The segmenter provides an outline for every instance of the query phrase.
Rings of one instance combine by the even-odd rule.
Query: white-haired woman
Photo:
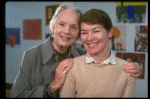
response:
[[[11,97],[42,97],[55,97],[55,98],[59,97],[59,90],[58,90],[63,84],[65,80],[67,72],[71,67],[73,63],[73,62],[72,58],[85,54],[85,51],[73,46],[72,44],[78,39],[80,35],[79,33],[78,20],[82,12],[78,9],[73,7],[72,5],[63,3],[59,6],[56,11],[51,21],[50,22],[50,28],[52,32],[52,37],[48,38],[44,43],[32,48],[25,51],[24,54],[20,69],[11,90]],[[136,70],[131,72],[131,74],[135,72],[136,76],[135,77],[137,76],[136,72],[135,71],[139,69],[126,68],[129,70]],[[129,64],[127,64],[132,66],[130,67],[140,67],[136,64]]]

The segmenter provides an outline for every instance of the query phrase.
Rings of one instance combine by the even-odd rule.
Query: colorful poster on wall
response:
[[[143,23],[145,22],[146,10],[146,1],[140,2],[142,1],[137,2],[133,1],[134,2],[117,2],[116,13],[116,17],[117,15],[116,19],[117,23]]]
[[[116,57],[118,57],[122,59],[127,60],[129,57],[132,61],[133,62],[137,62],[139,65],[141,69],[140,75],[139,79],[144,79],[145,69],[145,54],[143,53],[130,53],[120,52],[116,52]]]
[[[20,28],[6,28],[5,34],[6,32],[5,39],[5,44],[10,46],[13,47],[17,45],[20,45]]]
[[[136,33],[135,42],[135,51],[144,52],[148,52],[148,26],[140,25],[142,26],[139,25],[138,27],[136,24],[135,29],[135,35]]]
[[[49,26],[49,23],[52,18],[53,14],[54,14],[56,9],[59,5],[59,4],[55,5],[50,5],[46,6],[45,11],[45,15],[46,13],[45,18],[45,26]]]
[[[41,40],[42,38],[42,19],[24,19],[23,22],[23,39],[28,40]]]
[[[111,50],[121,51],[125,51],[126,49],[126,33],[127,33],[126,29],[126,25],[122,26],[124,25],[114,25],[113,29],[114,31],[113,30],[113,35],[110,42]]]

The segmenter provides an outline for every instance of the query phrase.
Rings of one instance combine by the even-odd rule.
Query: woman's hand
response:
[[[131,63],[127,64],[125,64],[124,67],[124,72],[125,70],[128,74],[129,72],[131,76],[136,78],[140,77],[140,74],[141,70],[139,65],[136,61],[134,64],[131,60],[132,59],[128,59],[126,60]]]
[[[72,66],[73,64],[73,60],[71,59],[66,59],[62,61],[61,61],[57,68],[55,70],[55,76],[54,80],[50,83],[52,91],[53,92],[54,92],[62,86],[66,78],[67,73]]]

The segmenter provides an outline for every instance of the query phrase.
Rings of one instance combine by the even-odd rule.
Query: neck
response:
[[[54,39],[52,42],[52,45],[55,51],[61,54],[64,54],[66,51],[67,53],[67,51],[69,47],[70,46],[64,47],[66,46],[61,46],[55,43]]]
[[[92,56],[96,62],[98,62],[100,64],[110,57],[110,49],[108,49],[102,52],[97,53],[99,54],[92,55]]]

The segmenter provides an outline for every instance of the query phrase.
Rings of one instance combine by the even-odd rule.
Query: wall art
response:
[[[140,2],[142,1],[137,2],[133,1],[135,2],[117,2],[116,13],[116,17],[117,15],[116,19],[117,23],[145,23],[146,9],[146,1]]]
[[[49,26],[49,23],[52,18],[53,14],[54,14],[56,9],[59,5],[59,4],[55,5],[47,5],[45,8],[45,26]]]
[[[28,40],[42,40],[42,19],[24,19],[23,22],[23,39]]]
[[[148,52],[148,26],[144,25],[146,26],[142,25],[138,25],[140,26],[136,25],[135,28],[135,35],[136,33],[135,40],[135,51],[144,52]]]
[[[13,47],[17,45],[20,45],[20,28],[6,28],[5,35],[6,33],[5,38],[5,44],[10,46]]]
[[[113,30],[113,35],[110,41],[110,44],[111,50],[121,51],[125,51],[126,49],[126,33],[127,33],[126,29],[126,25],[114,25],[113,29],[114,31]]]
[[[122,59],[127,60],[129,57],[132,61],[133,62],[137,62],[139,65],[141,69],[140,77],[137,79],[144,79],[145,69],[145,54],[143,53],[132,53],[120,52],[116,52],[116,57],[118,57]]]

